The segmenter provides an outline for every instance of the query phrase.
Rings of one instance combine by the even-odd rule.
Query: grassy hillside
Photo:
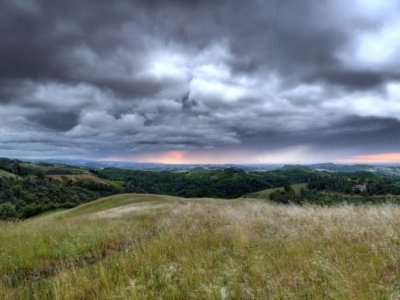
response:
[[[102,198],[98,200],[87,203],[66,211],[61,214],[56,215],[63,218],[66,217],[73,217],[87,215],[91,216],[93,214],[98,213],[105,212],[112,209],[125,208],[129,207],[129,205],[140,203],[153,204],[161,202],[164,203],[181,200],[188,200],[183,198],[164,195],[144,194],[123,194]]]
[[[0,223],[0,299],[247,299],[394,299],[399,295],[400,263],[400,207],[394,205],[325,207],[276,205],[263,202],[242,200],[188,199],[168,196],[131,194],[108,197],[69,210],[56,212],[23,222],[11,223]]]
[[[17,177],[13,174],[4,170],[1,170],[0,168],[0,177],[13,178]]]
[[[89,182],[93,182],[98,184],[102,184],[111,186],[115,188],[122,193],[123,189],[124,182],[120,181],[112,180],[108,180],[101,178],[100,178],[95,174],[92,173],[88,171],[85,171],[85,172],[81,174],[71,175],[48,175],[47,178],[53,179],[61,182],[70,184],[72,183]]]
[[[85,168],[65,165],[45,163],[36,163],[24,162],[20,164],[20,165],[24,174],[34,174],[40,170],[41,171],[45,174],[48,175],[57,175],[61,174],[66,175],[77,175],[86,173],[87,171]]]
[[[242,197],[247,198],[252,198],[261,199],[270,200],[270,195],[276,191],[284,191],[284,188],[282,187],[278,187],[280,188],[275,188],[267,189],[252,193],[247,194]],[[291,186],[297,195],[299,195],[301,190],[307,188],[307,185],[304,183],[298,183],[300,184],[295,184],[291,185]]]

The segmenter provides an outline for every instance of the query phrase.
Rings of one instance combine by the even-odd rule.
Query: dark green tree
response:
[[[45,180],[46,178],[46,176],[43,170],[42,169],[38,169],[35,173],[36,178],[40,180]]]
[[[22,169],[18,160],[14,160],[13,163],[13,165],[12,170],[14,174],[18,176],[22,176]]]
[[[12,204],[8,202],[1,204],[0,205],[0,219],[7,219],[16,218],[16,214],[17,214],[15,205]]]

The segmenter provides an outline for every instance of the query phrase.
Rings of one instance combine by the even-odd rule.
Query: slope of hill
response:
[[[13,178],[17,177],[16,176],[16,175],[13,174],[4,170],[1,170],[0,168],[0,177]]]
[[[313,207],[285,206],[246,200],[188,199],[156,195],[132,195],[114,196],[98,200],[70,210],[56,212],[23,222],[0,223],[0,299],[7,299],[254,299],[388,299],[397,295],[400,254],[400,208],[396,206],[371,206]]]
[[[164,203],[173,201],[188,200],[188,199],[183,198],[164,195],[148,194],[121,194],[119,195],[111,196],[99,199],[79,206],[69,210],[65,211],[60,215],[59,213],[58,216],[69,217],[73,217],[85,215],[91,215],[96,214],[110,210],[114,210],[120,208],[129,210],[130,205],[144,204],[142,203],[151,204]]]
[[[277,191],[284,191],[284,189],[283,187],[279,187],[277,188],[267,189],[252,193],[247,194],[241,197],[246,198],[252,198],[259,199],[270,200],[270,195]],[[307,185],[304,183],[298,183],[300,184],[295,184],[291,185],[296,195],[299,195],[301,190],[303,189],[307,189]]]
[[[85,181],[91,181],[96,183],[109,185],[110,183],[109,181],[98,177],[98,176],[92,173],[88,172],[85,172],[81,174],[71,175],[66,175],[62,174],[58,175],[48,175],[48,178],[54,179],[65,183],[75,183]]]

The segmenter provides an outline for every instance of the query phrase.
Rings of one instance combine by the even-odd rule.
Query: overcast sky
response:
[[[325,0],[160,0],[110,1],[1,0],[0,8],[0,156],[27,158],[76,158],[166,162],[241,163],[297,162],[301,163],[331,161],[339,162],[399,160],[400,144],[400,2],[396,0]]]

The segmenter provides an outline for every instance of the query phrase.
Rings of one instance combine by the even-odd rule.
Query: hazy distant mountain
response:
[[[141,163],[121,161],[99,161],[79,159],[46,159],[44,160],[30,160],[36,162],[44,162],[56,164],[63,164],[98,169],[110,167],[117,168],[141,170],[154,170],[177,171],[192,170],[196,169],[205,170],[212,170],[230,168],[236,168],[251,171],[262,171],[275,170],[281,168],[283,164],[171,164],[149,163]]]
[[[99,161],[79,159],[47,159],[45,160],[31,160],[37,162],[46,162],[56,164],[63,164],[96,169],[109,168],[117,168],[139,170],[170,171],[201,170],[215,170],[229,168],[236,168],[248,171],[268,171],[280,169],[292,169],[307,168],[320,171],[335,172],[357,172],[362,171],[387,175],[395,175],[400,176],[400,166],[384,165],[371,165],[357,164],[351,165],[343,164],[325,163],[302,165],[304,164],[289,164],[285,165],[281,164],[170,164],[148,163],[141,163],[121,161]]]
[[[380,174],[389,175],[396,175],[400,176],[400,167],[398,166],[373,165],[356,164],[354,165],[335,164],[331,163],[322,163],[320,164],[316,164],[308,165],[309,168],[321,171],[336,172],[352,172],[363,171]]]

